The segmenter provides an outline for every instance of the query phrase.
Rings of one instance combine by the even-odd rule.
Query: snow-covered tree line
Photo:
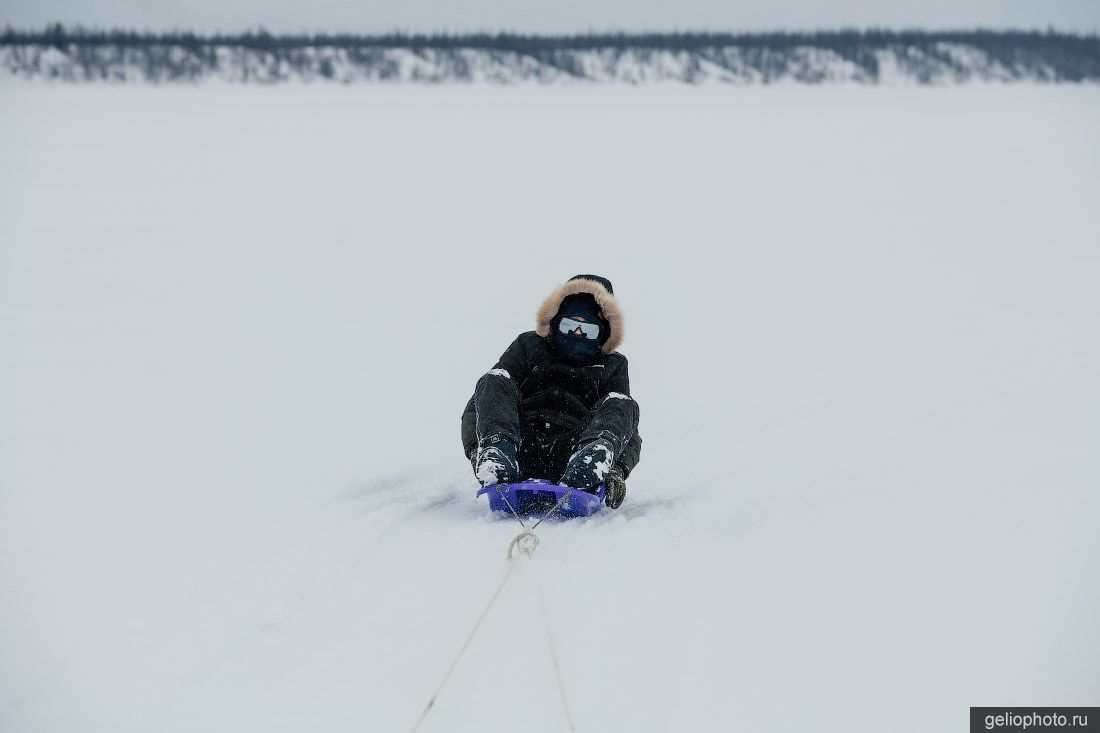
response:
[[[39,32],[8,29],[0,35],[0,74],[10,77],[74,82],[95,81],[162,83],[191,83],[211,79],[236,82],[330,81],[348,83],[361,81],[434,83],[483,81],[495,83],[593,81],[639,82],[655,81],[751,83],[826,82],[946,84],[976,81],[1100,82],[1100,36],[1044,31],[923,31],[847,30],[807,33],[669,33],[538,36],[511,34],[417,35],[274,35],[259,31],[231,35],[88,30],[55,24]]]

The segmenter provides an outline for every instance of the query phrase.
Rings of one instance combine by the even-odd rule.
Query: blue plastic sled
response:
[[[578,489],[570,489],[543,479],[530,479],[519,483],[500,484],[487,486],[478,491],[477,496],[488,494],[490,510],[510,512],[510,508],[520,515],[542,514],[550,511],[559,501],[563,501],[555,512],[556,516],[567,518],[589,516],[603,508],[606,494],[605,486],[601,484],[594,494]],[[568,498],[562,500],[568,492]]]

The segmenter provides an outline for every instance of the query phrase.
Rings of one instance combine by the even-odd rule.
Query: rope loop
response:
[[[532,557],[539,544],[539,539],[535,533],[529,529],[525,529],[512,540],[508,547],[508,560],[514,560],[519,556],[514,554],[517,549],[520,554]]]

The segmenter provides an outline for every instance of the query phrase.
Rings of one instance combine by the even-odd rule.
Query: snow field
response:
[[[409,729],[501,576],[515,521],[488,516],[458,445],[458,417],[473,387],[555,284],[580,271],[609,276],[625,308],[633,393],[642,407],[643,455],[622,510],[541,528],[537,556],[513,578],[422,730],[565,730],[538,608],[544,594],[578,730],[925,730],[964,725],[969,705],[1092,705],[1100,685],[1100,558],[1098,288],[1100,95],[1086,87],[688,89],[661,85],[642,88],[4,88],[0,94],[0,729],[24,731],[384,731]]]

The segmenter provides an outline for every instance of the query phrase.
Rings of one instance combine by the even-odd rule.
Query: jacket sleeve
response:
[[[624,477],[629,477],[630,473],[641,459],[641,435],[638,431],[638,424],[641,418],[641,408],[635,398],[631,396],[630,401],[634,407],[634,415],[632,415],[632,426],[630,438],[619,452],[618,458],[614,459],[617,466],[622,469]],[[626,357],[623,357],[623,365],[612,374],[612,380],[610,380],[608,392],[630,396],[630,372]]]
[[[461,437],[464,455],[469,457],[472,450],[476,449],[478,442],[476,432],[476,414],[474,402],[474,398],[472,396],[467,403],[461,418]]]
[[[631,439],[626,445],[620,456],[616,459],[615,463],[621,467],[625,478],[629,476],[631,472],[640,460],[640,455],[642,444],[642,439],[639,432],[635,432]]]
[[[624,476],[628,476],[639,461],[642,441],[638,431],[640,416],[640,407],[630,394],[628,363],[625,357],[620,355],[619,363],[612,371],[607,387],[608,393],[597,410],[597,414],[589,425],[589,430],[593,432],[592,438],[597,433],[610,434],[619,437],[619,454],[614,463],[623,469]]]
[[[467,457],[483,437],[499,434],[507,435],[518,446],[520,441],[519,396],[518,384],[524,380],[529,372],[530,357],[526,342],[527,334],[522,334],[509,345],[492,369],[485,373],[477,382],[473,396],[468,402],[462,416],[461,435],[464,451]]]

